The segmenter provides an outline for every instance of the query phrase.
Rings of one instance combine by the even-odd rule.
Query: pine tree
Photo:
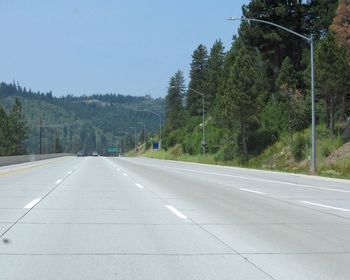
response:
[[[251,133],[250,123],[255,121],[258,117],[259,111],[262,107],[266,91],[266,76],[265,67],[260,54],[257,50],[246,46],[240,39],[235,41],[228,57],[232,62],[229,67],[228,71],[224,71],[223,82],[220,88],[219,105],[223,109],[222,117],[234,125],[226,124],[227,128],[231,129],[238,120],[239,125],[238,129],[240,132],[241,152],[243,160],[246,160],[249,152],[248,147],[248,138]]]
[[[0,156],[10,155],[9,154],[9,145],[10,147],[9,136],[8,117],[4,109],[0,106]]]
[[[184,116],[183,100],[184,96],[185,88],[183,72],[179,70],[170,78],[169,84],[168,93],[166,97],[166,133],[179,128],[183,126]]]
[[[336,43],[334,36],[330,31],[323,40],[318,45],[316,49],[315,60],[315,66],[318,89],[319,96],[323,99],[326,105],[327,118],[326,122],[331,134],[334,134],[335,126],[335,119],[336,109],[339,105],[342,97],[346,92],[349,85],[349,70],[347,62],[346,49],[342,46]]]
[[[340,0],[339,3],[338,7],[336,11],[336,15],[334,18],[329,30],[335,34],[336,41],[347,49],[348,55],[348,61],[350,64],[350,5],[349,1],[345,0]]]
[[[221,40],[216,40],[210,51],[210,55],[208,59],[208,70],[209,78],[208,93],[206,97],[206,107],[209,111],[215,104],[216,95],[218,90],[224,64],[225,57],[224,48],[223,44]]]
[[[13,155],[20,155],[25,153],[24,145],[23,141],[27,138],[28,129],[26,125],[26,121],[24,115],[22,111],[22,106],[20,101],[17,97],[8,118],[9,120],[9,137],[11,146],[10,147],[10,154]]]
[[[208,91],[208,55],[207,49],[204,45],[200,44],[194,52],[192,56],[192,59],[190,73],[190,79],[189,88],[191,88],[205,94],[205,98]],[[187,95],[187,107],[190,114],[192,116],[200,115],[202,113],[201,96],[189,89]]]
[[[306,4],[304,4],[305,9],[304,10],[303,20],[305,29],[308,30],[309,37],[312,35],[315,40],[319,40],[319,39],[324,37],[328,31],[329,27],[330,26],[335,15],[335,13],[339,0],[308,0]]]
[[[276,78],[284,58],[288,56],[295,62],[298,71],[301,67],[303,48],[307,46],[307,41],[296,39],[294,35],[283,30],[267,24],[252,22],[242,22],[239,34],[241,39],[250,46],[259,48],[262,55],[269,63],[271,77]],[[302,34],[307,33],[303,24],[304,20],[304,4],[297,0],[288,1],[272,0],[253,0],[248,4],[243,6],[243,13],[244,17],[264,20],[278,24]]]
[[[350,5],[349,1],[345,0],[340,0],[338,7],[336,11],[336,15],[334,18],[329,30],[335,34],[335,38],[337,43],[342,46],[347,50],[347,61],[350,66]],[[345,125],[346,117],[346,113],[348,106],[348,102],[350,95],[349,91],[344,90],[341,95],[340,113],[339,120],[342,125]]]
[[[282,64],[278,77],[276,81],[276,87],[278,91],[278,101],[288,115],[288,129],[290,136],[290,141],[293,141],[293,132],[299,129],[304,128],[301,124],[305,123],[305,117],[306,111],[305,109],[306,105],[305,101],[305,97],[297,87],[298,81],[297,73],[294,68],[289,57],[286,57]]]
[[[63,150],[59,137],[55,137],[55,141],[54,146],[55,144],[54,151],[56,153],[62,153],[63,151]]]

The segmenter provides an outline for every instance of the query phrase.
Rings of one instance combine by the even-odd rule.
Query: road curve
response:
[[[216,166],[140,158],[66,157],[0,168],[0,279],[122,279],[261,279],[349,279],[350,271],[350,181]]]

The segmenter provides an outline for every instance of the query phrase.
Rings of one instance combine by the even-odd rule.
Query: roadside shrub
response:
[[[182,145],[180,144],[176,144],[176,145],[170,148],[169,151],[171,155],[175,157],[179,157],[182,156],[183,152]]]
[[[327,158],[331,153],[330,147],[327,145],[326,145],[322,147],[321,152],[323,157]]]
[[[238,154],[238,149],[237,144],[232,142],[227,144],[222,148],[221,148],[215,156],[216,157],[214,157],[216,161],[228,161],[234,159]]]
[[[291,151],[294,158],[297,162],[298,162],[302,161],[305,157],[306,150],[306,146],[307,142],[305,138],[304,137],[299,135],[300,136],[297,136],[295,140],[292,144]]]

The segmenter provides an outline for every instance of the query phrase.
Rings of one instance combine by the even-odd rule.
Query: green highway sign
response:
[[[118,152],[118,148],[116,147],[108,147],[107,151],[109,152],[107,153],[117,153]]]

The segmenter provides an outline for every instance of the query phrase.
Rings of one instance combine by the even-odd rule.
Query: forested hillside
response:
[[[125,148],[130,149],[134,147],[136,128],[136,142],[143,141],[144,124],[148,135],[153,134],[159,130],[159,119],[149,112],[143,112],[138,110],[151,110],[162,115],[164,110],[164,99],[154,99],[148,96],[138,97],[111,94],[84,96],[77,97],[70,95],[59,97],[54,97],[51,92],[45,93],[35,93],[15,83],[11,84],[0,83],[0,104],[8,113],[18,97],[20,101],[28,129],[24,147],[26,153],[40,153],[40,133],[41,135],[41,153],[66,152],[75,153],[81,149],[89,153],[96,151],[104,155],[108,147],[114,146],[123,147],[125,142]]]
[[[188,88],[184,88],[183,72],[179,71],[170,79],[168,94],[166,98],[166,135],[163,147],[175,154],[198,155],[202,153],[201,141],[203,141],[202,104],[204,97],[205,127],[205,152],[221,162],[233,160],[243,165],[256,164],[256,157],[283,139],[283,145],[274,152],[282,154],[283,162],[279,167],[285,167],[289,164],[296,165],[307,160],[311,153],[311,138],[308,129],[311,125],[310,43],[306,40],[275,26],[258,22],[243,20],[240,25],[238,36],[234,37],[231,48],[226,50],[219,39],[209,48],[201,44],[193,51]],[[315,44],[316,113],[318,158],[321,161],[337,148],[347,141],[346,137],[342,137],[350,112],[349,100],[350,68],[350,47],[349,43],[350,5],[348,0],[273,1],[253,0],[242,8],[244,17],[266,21],[283,26],[313,40]],[[330,143],[338,143],[325,148],[322,143],[325,139]],[[260,157],[259,166],[266,164]],[[263,157],[268,161],[274,158]]]

